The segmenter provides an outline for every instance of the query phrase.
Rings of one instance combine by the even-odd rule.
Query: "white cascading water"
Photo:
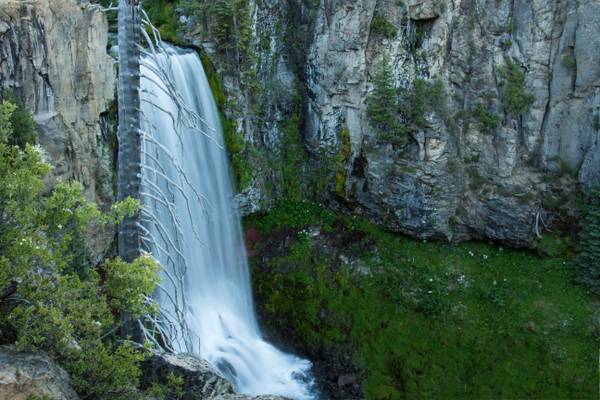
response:
[[[142,67],[142,112],[145,132],[151,132],[152,139],[142,141],[143,186],[141,196],[146,214],[154,216],[154,222],[146,217],[142,221],[148,240],[144,245],[161,263],[165,269],[156,297],[164,315],[165,332],[161,335],[177,352],[192,352],[206,359],[232,381],[242,394],[276,394],[298,399],[314,398],[310,374],[310,362],[280,351],[262,338],[255,315],[246,253],[238,210],[234,204],[232,181],[217,108],[200,59],[195,52],[168,47],[153,59],[145,57]],[[204,121],[200,124],[205,134],[181,120],[185,115],[168,94],[167,85],[174,88],[185,104]],[[161,78],[157,71],[157,63],[168,73]]]

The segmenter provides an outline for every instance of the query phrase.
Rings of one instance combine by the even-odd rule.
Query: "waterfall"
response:
[[[163,326],[160,337],[178,352],[192,352],[206,359],[235,384],[236,388],[245,395],[276,394],[298,399],[313,399],[309,374],[310,362],[282,352],[262,338],[254,311],[247,258],[242,232],[240,215],[234,203],[234,191],[218,111],[200,59],[195,52],[169,47],[155,57],[145,57],[142,64],[142,111],[144,138],[142,142],[142,185],[141,196],[144,209],[142,220],[146,249],[160,261],[164,268],[160,286],[155,296],[160,306]],[[188,108],[183,109],[168,95],[169,87],[175,90]]]

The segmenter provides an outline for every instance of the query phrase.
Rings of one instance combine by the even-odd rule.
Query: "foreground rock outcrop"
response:
[[[26,400],[33,396],[40,398],[49,398],[55,400],[78,400],[79,398],[69,384],[69,374],[59,367],[45,354],[36,354],[17,352],[14,346],[0,346],[0,399],[21,400]]]
[[[70,385],[69,375],[44,353],[18,352],[14,346],[0,346],[0,399],[21,400],[27,400],[33,396],[55,400],[79,400],[78,396]],[[148,389],[153,384],[167,384],[167,377],[172,374],[183,379],[182,394],[181,400],[197,400],[201,399],[220,400],[286,400],[282,397],[267,395],[254,397],[245,395],[237,394],[232,384],[221,375],[205,360],[190,354],[163,354],[149,356],[142,366],[141,389]]]
[[[233,395],[235,392],[233,385],[215,371],[208,362],[192,355],[180,354],[181,355],[167,354],[154,355],[147,359],[143,364],[142,388],[149,387],[153,382],[166,383],[167,376],[172,373],[184,379],[184,400],[188,400],[201,398],[206,399],[218,396]]]
[[[253,176],[242,189],[240,201],[246,213],[268,209],[275,199],[288,195],[282,187],[296,173],[305,193],[338,208],[362,214],[391,229],[418,237],[457,240],[476,238],[497,240],[527,247],[535,240],[536,225],[566,231],[577,222],[577,194],[600,183],[600,62],[600,4],[594,0],[483,0],[407,0],[319,0],[286,2],[249,1],[256,78],[248,79],[247,65],[221,51],[223,40],[207,18],[187,18],[186,40],[206,50],[217,67],[230,97],[224,108],[245,142],[245,150],[235,157],[244,159]],[[372,125],[367,112],[375,74],[385,55],[389,57],[394,86],[405,93],[413,90],[416,79],[442,83],[441,106],[420,113],[424,120],[408,135],[407,144],[399,145],[386,140]],[[293,150],[303,161],[290,156],[290,122],[298,117],[296,138],[302,146]],[[524,73],[518,96],[507,90],[507,82],[515,78]],[[515,65],[512,75],[506,73],[509,63]],[[528,106],[516,110],[523,99]]]
[[[166,384],[168,375],[173,374],[183,379],[182,400],[196,400],[200,399],[221,400],[286,400],[282,397],[266,395],[254,397],[245,395],[237,394],[233,385],[219,373],[205,360],[191,354],[170,354],[156,354],[151,356],[143,363],[142,388],[148,388],[153,383]]]
[[[110,146],[113,139],[109,130],[102,129],[102,115],[107,113],[115,92],[115,70],[113,60],[107,55],[108,25],[105,15],[92,5],[74,0],[36,0],[32,1],[0,0],[0,89],[11,91],[22,100],[26,109],[31,111],[38,126],[39,143],[47,155],[48,161],[53,165],[52,180],[78,180],[84,185],[87,197],[105,207],[111,204],[113,199],[113,151]],[[100,260],[102,253],[112,238],[112,232],[95,232],[87,243]]]

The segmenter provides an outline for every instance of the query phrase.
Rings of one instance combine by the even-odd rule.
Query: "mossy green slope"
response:
[[[482,399],[517,398],[554,399],[558,398],[587,399],[597,396],[596,362],[598,343],[592,328],[592,300],[581,287],[572,284],[572,268],[569,260],[541,258],[533,253],[473,242],[457,245],[416,241],[384,231],[362,220],[340,218],[312,204],[282,204],[267,216],[250,218],[246,223],[259,231],[267,244],[280,234],[293,239],[285,253],[272,258],[266,254],[268,246],[257,245],[258,257],[254,260],[253,279],[260,306],[270,325],[308,347],[312,357],[325,357],[340,346],[351,347],[354,362],[361,372],[362,391],[370,399]],[[343,253],[356,261],[349,267],[322,249],[321,239],[302,232],[309,225],[321,225],[322,236],[342,237]]]

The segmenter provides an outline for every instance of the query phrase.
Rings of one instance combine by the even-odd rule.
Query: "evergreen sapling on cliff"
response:
[[[600,188],[597,188],[592,191],[589,203],[584,214],[583,227],[580,238],[579,248],[580,252],[577,260],[579,281],[583,283],[587,286],[596,294],[600,294]]]

